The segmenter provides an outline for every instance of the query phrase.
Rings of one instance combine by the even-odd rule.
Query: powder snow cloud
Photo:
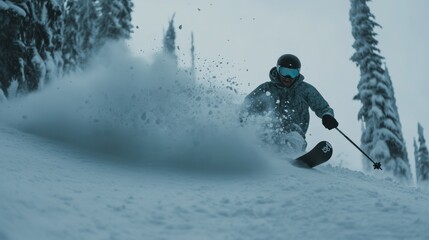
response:
[[[219,84],[198,83],[198,79],[191,78],[189,72],[177,68],[176,63],[167,56],[159,53],[151,65],[140,58],[132,57],[127,48],[122,44],[115,44],[107,47],[101,51],[83,72],[72,74],[49,85],[45,89],[22,98],[3,104],[0,109],[0,119],[27,132],[65,142],[81,148],[93,150],[115,156],[119,159],[146,164],[189,169],[204,169],[220,171],[254,170],[262,167],[265,152],[259,148],[254,132],[240,126],[237,115],[239,107],[231,87],[224,87],[225,83]]]

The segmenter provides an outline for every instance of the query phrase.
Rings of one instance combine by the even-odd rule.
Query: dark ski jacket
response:
[[[320,119],[324,115],[329,115],[334,116],[334,112],[327,102],[317,90],[317,89],[310,84],[304,81],[304,76],[300,75],[293,85],[289,88],[283,86],[278,79],[278,73],[275,67],[270,70],[269,75],[271,81],[263,83],[259,86],[246,97],[243,104],[241,112],[241,120],[245,120],[250,115],[261,115],[271,117],[272,124],[269,125],[277,131],[286,132],[296,131],[304,137],[308,129],[310,117],[309,110],[310,107]]]

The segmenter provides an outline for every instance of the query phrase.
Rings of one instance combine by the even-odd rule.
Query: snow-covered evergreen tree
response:
[[[0,87],[7,98],[8,90],[13,79],[18,82],[17,94],[22,94],[39,89],[45,83],[58,76],[63,74],[63,69],[67,72],[76,68],[82,68],[95,51],[109,39],[117,40],[129,38],[132,32],[131,15],[133,5],[131,0],[118,0],[114,1],[98,0],[31,0],[9,1],[0,0],[0,60]]]
[[[86,63],[93,53],[97,43],[98,23],[99,14],[97,10],[97,4],[98,0],[78,0],[77,5],[78,3],[79,9],[79,22],[77,35],[78,34],[80,35],[79,40],[80,38],[78,45],[82,54],[79,55],[80,59],[79,60],[79,65],[82,66]]]
[[[407,168],[399,171],[407,171],[410,175],[411,180],[411,172],[409,163],[408,154],[406,147],[406,143],[403,136],[402,127],[400,120],[399,112],[397,107],[393,84],[387,67],[385,63],[384,68],[385,69],[383,81],[380,85],[385,84],[385,86],[389,88],[387,92],[389,95],[385,97],[387,102],[384,104],[389,106],[387,108],[385,105],[385,115],[382,124],[383,128],[384,127],[394,135],[386,138],[391,152],[391,156],[396,160],[399,161],[403,168]],[[383,91],[378,90],[379,93]]]
[[[418,151],[419,150],[418,145],[415,138],[413,139],[414,155],[415,162],[416,164],[419,160],[419,156]]]
[[[119,14],[119,21],[121,28],[121,33],[120,38],[124,39],[128,39],[130,38],[132,33],[133,33],[132,16],[133,6],[134,8],[133,2],[130,0],[121,0],[123,6]]]
[[[418,185],[422,185],[429,186],[429,154],[427,146],[425,140],[423,132],[423,128],[419,122],[418,124],[418,144],[416,156],[416,173],[417,183]]]
[[[176,50],[176,46],[175,42],[176,38],[176,33],[174,25],[174,20],[175,14],[173,14],[173,15],[170,21],[169,20],[169,25],[167,30],[164,35],[163,43],[163,47],[164,51],[172,57],[177,63],[177,56],[175,50]]]
[[[45,4],[45,9],[41,8],[41,16],[42,22],[47,28],[49,39],[49,43],[47,46],[47,53],[45,57],[46,69],[46,76],[44,80],[47,84],[48,83],[59,76],[61,76],[63,72],[64,64],[62,54],[64,34],[63,32],[64,28],[64,0],[50,0],[48,1],[41,1],[42,5]]]
[[[191,74],[194,78],[195,76],[195,50],[194,39],[194,35],[195,34],[191,33]]]
[[[395,177],[405,182],[411,181],[411,173],[404,141],[402,135],[401,126],[394,96],[392,83],[382,66],[382,58],[380,51],[377,47],[378,42],[375,38],[376,34],[373,29],[380,25],[375,22],[375,16],[371,13],[367,3],[370,0],[351,0],[350,20],[352,25],[352,34],[355,40],[353,46],[356,50],[351,59],[359,66],[361,75],[358,87],[358,94],[353,98],[361,101],[362,105],[357,118],[363,122],[363,130],[361,140],[362,148],[372,157],[382,163],[383,169],[392,172]],[[366,171],[371,167],[365,158],[364,163]]]
[[[0,25],[2,42],[1,53],[2,58],[0,62],[4,63],[2,73],[5,76],[2,85],[2,89],[8,96],[7,89],[11,81],[16,79],[18,82],[18,93],[23,94],[38,89],[45,82],[57,74],[57,65],[61,65],[62,31],[61,14],[62,16],[62,1],[52,0],[22,0],[20,1],[0,1],[0,19],[1,17]]]
[[[0,73],[0,84],[5,96],[9,96],[8,88],[10,87],[12,81],[15,80],[19,81],[20,83],[24,82],[23,67],[21,65],[25,62],[21,59],[26,50],[24,43],[21,38],[20,31],[27,13],[23,8],[15,3],[0,0]]]
[[[79,33],[80,28],[79,24],[80,16],[78,0],[67,0],[65,4],[65,8],[64,25],[66,26],[64,29],[63,60],[64,58],[64,71],[67,72],[72,71],[79,67],[79,61],[82,57],[81,46],[79,45],[81,41],[81,36]]]
[[[132,33],[131,14],[133,5],[130,0],[117,0],[113,1],[109,0],[99,0],[100,8],[99,29],[97,38],[99,46],[103,45],[109,40],[129,39]]]

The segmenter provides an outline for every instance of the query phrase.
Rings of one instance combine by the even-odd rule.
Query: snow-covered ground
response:
[[[401,185],[377,170],[371,176],[326,164],[313,169],[297,168],[274,154],[258,148],[249,129],[240,130],[234,114],[236,106],[222,97],[224,93],[213,88],[201,88],[193,83],[188,83],[174,71],[169,73],[165,64],[146,64],[113,51],[114,57],[102,57],[108,61],[90,72],[54,83],[39,93],[0,105],[0,240],[115,239],[247,239],[429,239],[429,190]]]
[[[2,125],[0,129],[0,240],[35,239],[204,239],[428,239],[429,209],[429,191],[400,185],[389,179],[380,179],[344,169],[327,166],[322,166],[315,169],[300,169],[280,160],[276,163],[271,161],[262,169],[235,174],[209,173],[194,171],[190,172],[122,163],[108,157],[69,147],[57,142],[30,135]]]

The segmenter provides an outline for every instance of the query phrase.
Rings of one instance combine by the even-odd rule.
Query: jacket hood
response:
[[[280,87],[285,88],[285,86],[283,86],[279,80],[278,72],[277,71],[276,67],[274,67],[270,70],[269,74],[270,80],[276,84],[276,85]],[[301,74],[300,74],[298,79],[295,82],[290,88],[293,88],[297,86],[298,84],[299,83],[304,81],[304,76]]]

